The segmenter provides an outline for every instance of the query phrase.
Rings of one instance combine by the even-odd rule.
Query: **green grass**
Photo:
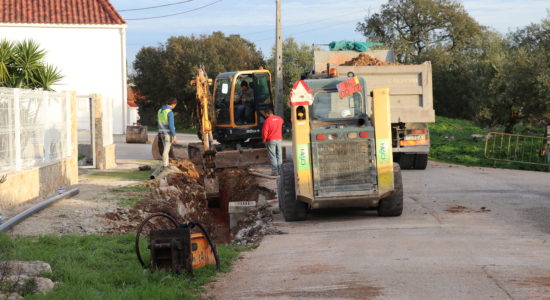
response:
[[[214,266],[207,266],[203,268],[194,270],[194,277],[185,274],[175,275],[164,272],[157,272],[152,274],[147,270],[143,270],[137,260],[134,251],[134,234],[107,236],[66,236],[60,237],[52,236],[11,238],[4,234],[0,234],[0,259],[33,260],[45,261],[51,265],[53,273],[42,275],[60,283],[52,291],[44,295],[29,295],[24,299],[96,299],[100,300],[113,299],[195,299],[197,294],[201,292],[201,286],[213,280],[217,272]],[[230,263],[238,257],[239,253],[249,249],[231,244],[219,245],[218,249],[222,263],[222,272],[230,271]]]
[[[478,141],[472,141],[471,134],[480,134],[485,136],[488,132],[497,131],[480,127],[470,121],[454,119],[442,117],[436,117],[436,124],[430,124],[430,137],[431,141],[430,158],[434,160],[458,164],[470,166],[495,167],[515,169],[545,171],[548,167],[525,164],[501,162],[497,162],[485,158],[484,154],[485,146],[485,139],[483,138]],[[538,133],[535,129],[517,126],[519,133]],[[451,141],[444,137],[454,137]],[[542,134],[537,135],[542,137]]]
[[[109,192],[117,194],[116,200],[117,198],[120,205],[129,207],[133,207],[142,200],[149,194],[151,190],[149,186],[141,184],[136,185],[131,185],[120,187],[110,189]]]
[[[133,170],[129,171],[104,171],[91,173],[86,176],[95,177],[124,179],[129,180],[144,181],[149,179],[152,172],[152,170],[141,171],[137,170]]]

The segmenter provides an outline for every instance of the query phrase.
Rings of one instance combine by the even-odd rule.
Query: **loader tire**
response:
[[[426,169],[428,160],[428,154],[416,154],[415,156],[414,165],[414,169],[421,170],[422,170]]]
[[[302,221],[306,219],[307,215],[307,205],[296,198],[294,167],[292,162],[283,163],[281,173],[278,179],[277,178],[278,191],[277,195],[279,203],[279,207],[284,217],[285,221]]]
[[[399,165],[394,163],[394,189],[393,193],[389,196],[385,198],[380,200],[378,208],[378,215],[382,217],[390,217],[401,216],[403,209],[403,187],[402,182],[401,171]]]
[[[414,166],[415,159],[415,155],[413,154],[400,153],[398,162],[401,169],[412,169]]]

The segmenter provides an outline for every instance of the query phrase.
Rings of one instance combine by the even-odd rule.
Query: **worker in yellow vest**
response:
[[[177,142],[176,137],[176,133],[174,119],[174,114],[172,110],[176,107],[177,103],[177,99],[172,97],[167,100],[165,104],[158,111],[158,130],[159,138],[163,144],[163,151],[162,156],[163,162],[163,166],[166,167],[169,165],[169,156],[170,150],[172,143]]]

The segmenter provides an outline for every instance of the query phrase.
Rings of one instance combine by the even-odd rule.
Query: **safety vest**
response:
[[[173,110],[170,108],[165,108],[167,109],[160,108],[162,109],[159,109],[157,114],[158,122],[158,126],[159,132],[163,132],[168,133],[170,132],[169,124],[168,115]]]

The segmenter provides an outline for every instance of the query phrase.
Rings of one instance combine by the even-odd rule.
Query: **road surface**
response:
[[[397,218],[380,218],[372,211],[343,210],[313,212],[305,222],[285,223],[278,214],[278,227],[288,234],[267,236],[257,249],[244,254],[232,271],[208,286],[205,296],[217,299],[488,299],[550,299],[550,173],[457,166],[430,161],[428,169],[424,171],[408,170],[403,172],[405,200],[404,214]]]

